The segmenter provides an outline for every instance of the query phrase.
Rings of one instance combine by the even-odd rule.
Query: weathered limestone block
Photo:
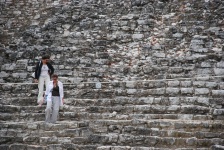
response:
[[[20,78],[25,79],[26,78],[28,74],[26,73],[14,73],[13,72],[12,77],[16,78]]]
[[[198,95],[208,95],[210,91],[209,90],[208,88],[195,88],[195,94]]]
[[[96,135],[92,134],[88,137],[88,141],[91,143],[100,143],[104,144],[108,143],[109,137],[106,135]]]
[[[180,81],[174,80],[176,81],[168,81],[167,84],[169,87],[178,87],[180,85]]]
[[[212,88],[210,89],[214,88],[217,88],[218,84],[219,83],[213,82],[206,82],[206,87],[208,88]]]
[[[11,84],[4,84],[3,86],[2,84],[2,89],[5,91],[9,91],[13,89],[13,85]]]
[[[170,105],[180,105],[181,102],[180,101],[179,97],[169,97],[169,101]]]
[[[5,72],[6,71],[1,71],[0,74],[0,78],[6,78],[10,76],[10,74]]]
[[[13,71],[15,69],[16,65],[17,64],[13,63],[11,64],[6,64],[2,65],[1,70],[4,71]]]
[[[48,147],[46,146],[33,145],[27,145],[27,150],[38,150],[36,149],[40,150],[44,150]]]
[[[17,60],[15,69],[20,70],[26,70],[28,64],[28,60]]]
[[[167,112],[170,113],[175,113],[179,112],[179,111],[181,108],[181,106],[176,105],[172,105],[167,107]]]
[[[191,146],[196,144],[197,142],[197,138],[195,137],[191,137],[193,138],[188,138],[186,142],[186,144]]]
[[[216,76],[220,76],[224,74],[224,69],[218,68],[214,68],[214,72]]]
[[[196,101],[196,104],[198,104],[202,106],[210,106],[209,99],[210,98],[203,97],[205,98],[199,97],[198,98]]]
[[[204,81],[194,81],[193,84],[194,87],[198,87],[199,88],[204,87],[206,82]]]
[[[127,94],[129,94],[133,95],[137,93],[137,90],[135,89],[127,89]]]
[[[54,144],[58,143],[58,138],[54,136],[55,137],[41,137],[40,139],[40,143],[43,144],[48,144],[46,145],[50,144]]]
[[[205,114],[209,113],[210,109],[207,107],[200,106],[188,105],[184,106],[186,105],[182,106],[181,107],[181,112],[187,114],[195,113],[200,114]]]
[[[151,95],[161,95],[165,94],[165,88],[159,88],[155,89],[149,89],[147,90],[150,96]]]
[[[224,113],[224,109],[215,109],[213,113],[213,115],[223,115]]]
[[[224,149],[224,146],[216,144],[217,145],[212,145],[210,149],[213,150],[220,150]]]
[[[224,90],[212,90],[211,94],[214,96],[223,96],[224,94]]]
[[[13,150],[22,149],[26,149],[27,147],[27,145],[25,144],[11,144],[9,148]]]
[[[166,87],[166,92],[165,93],[172,96],[180,94],[179,93],[180,89],[178,88],[172,88],[168,87],[167,89]]]
[[[26,136],[28,137],[24,137],[23,140],[25,143],[30,143],[34,144],[38,142],[39,142],[39,137],[37,136]]]
[[[152,104],[154,100],[154,98],[152,97],[144,97],[146,98],[142,97],[138,99],[140,100],[139,101],[144,103],[145,104]]]
[[[147,144],[148,147],[151,147],[152,145],[152,147],[156,145],[160,140],[160,138],[156,136],[152,136],[150,137],[145,137],[145,139],[144,143]]]
[[[181,89],[180,88],[181,94],[193,94],[194,93],[194,89],[192,88],[182,88]]]
[[[133,34],[132,37],[134,41],[138,41],[143,39],[144,37],[144,35],[142,34]]]
[[[192,81],[181,81],[181,86],[184,87],[188,87],[192,86]]]

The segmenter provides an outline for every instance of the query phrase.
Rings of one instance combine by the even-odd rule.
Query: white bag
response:
[[[35,77],[35,73],[34,71],[31,75],[34,79]]]

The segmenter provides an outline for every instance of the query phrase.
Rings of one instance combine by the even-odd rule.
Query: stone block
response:
[[[23,138],[23,142],[26,143],[30,143],[34,144],[39,142],[39,137],[37,136],[27,136]]]
[[[214,115],[224,115],[224,109],[214,109],[213,114]]]
[[[178,113],[181,107],[182,106],[175,105],[171,105],[173,106],[168,106],[167,108],[167,112],[170,113]]]
[[[180,104],[180,100],[179,97],[169,97],[169,101],[170,105],[179,105]]]
[[[186,141],[186,144],[190,146],[193,146],[197,145],[197,138],[193,137],[192,138],[188,138]]]
[[[206,82],[206,83],[205,87],[209,88],[213,88],[213,89],[217,87],[218,87],[218,83],[214,82]]]
[[[14,63],[10,64],[5,64],[1,66],[1,71],[11,71],[15,70],[16,66],[16,64]]]
[[[46,150],[47,147],[46,146],[32,145],[27,145],[27,150]]]
[[[211,92],[213,96],[220,96],[218,97],[223,96],[224,96],[224,90],[212,90],[212,92]]]
[[[137,93],[137,90],[135,89],[127,89],[127,94],[129,94],[133,95]]]
[[[208,88],[195,88],[195,95],[209,95],[209,91],[210,92]]]
[[[224,146],[222,145],[212,145],[210,148],[210,150],[223,150],[224,148]]]
[[[181,109],[181,113],[190,114],[196,114],[194,113],[200,114],[204,114],[209,113],[210,109],[207,107],[198,106],[190,105],[185,105],[187,106],[182,106]]]
[[[25,149],[27,149],[27,144],[21,144],[17,143],[19,144],[11,144],[9,148],[11,150]]]
[[[169,95],[174,96],[178,95],[180,90],[179,88],[172,88],[168,87],[167,89],[166,87],[166,92],[165,93]]]
[[[196,104],[197,104],[201,106],[209,106],[210,105],[209,100],[209,98],[205,97],[201,98],[203,97],[198,97],[197,101],[196,99]]]
[[[126,82],[126,87],[129,88],[134,88],[136,83],[137,82]]]
[[[160,138],[156,136],[149,136],[145,137],[144,145],[147,145],[148,147],[152,147],[159,143],[160,142]]]
[[[165,88],[159,88],[155,89],[150,89],[146,90],[148,91],[149,95],[164,95],[165,93]]]
[[[172,137],[163,137],[165,138],[161,138],[161,144],[164,145],[174,145],[176,141],[176,139]]]
[[[61,144],[48,144],[46,149],[49,150],[62,150]]]
[[[182,95],[183,94],[187,94],[185,95],[192,94],[194,93],[194,89],[192,88],[181,88],[180,90]]]
[[[190,114],[180,114],[179,116],[178,114],[178,119],[187,120],[192,120],[194,117],[194,115]]]
[[[93,143],[99,143],[104,144],[108,143],[109,138],[107,137],[109,136],[103,135],[92,134],[88,136],[88,142]]]
[[[193,86],[198,88],[202,88],[205,87],[205,83],[207,82],[203,81],[193,81]]]
[[[132,37],[133,40],[136,41],[142,40],[144,38],[144,34],[133,34]]]
[[[98,149],[96,150],[111,150],[111,146],[100,146],[96,148]]]
[[[59,138],[58,139],[58,144],[60,144],[71,143],[71,138],[69,137],[61,137]]]
[[[224,73],[224,69],[218,68],[214,68],[214,72],[216,76],[222,76]]]
[[[181,87],[188,87],[192,86],[192,81],[181,81],[180,85],[181,83]]]
[[[170,87],[178,87],[180,85],[180,81],[176,80],[174,81],[167,81],[167,85]]]

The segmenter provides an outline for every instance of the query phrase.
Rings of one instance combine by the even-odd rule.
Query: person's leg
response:
[[[44,78],[44,83],[45,83],[45,92],[49,85],[49,82],[50,82],[50,76],[48,76]],[[43,98],[43,103],[45,103],[46,102],[45,99]],[[45,97],[43,96],[43,97]],[[43,94],[44,95],[44,94]]]
[[[60,97],[56,96],[52,98],[53,103],[52,101],[53,105],[52,114],[51,123],[56,123],[59,111],[60,103]]]
[[[47,101],[47,105],[45,111],[45,122],[50,123],[51,121],[52,105],[52,101]]]
[[[38,94],[38,98],[37,103],[40,104],[43,98],[43,94],[44,82],[44,78],[43,77],[39,77],[38,84],[38,90],[39,90]]]

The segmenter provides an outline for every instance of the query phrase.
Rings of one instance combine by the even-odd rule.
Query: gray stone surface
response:
[[[161,0],[157,1],[145,0],[59,0],[55,1],[45,0],[25,0],[21,1],[9,0],[0,0],[0,130],[0,149],[25,149],[30,150],[37,149],[41,150],[54,149],[62,150],[66,149],[87,150],[157,150],[176,149],[180,150],[191,149],[223,149],[224,138],[223,134],[224,106],[223,98],[224,94],[223,76],[224,72],[223,50],[224,42],[223,13],[224,3],[220,0],[185,1],[177,0]],[[30,75],[34,70],[36,64],[43,54],[49,54],[56,73],[64,84],[65,94],[65,105],[60,108],[59,120],[57,124],[44,124],[44,112],[45,106],[40,107],[36,106],[37,84],[32,84],[33,80]],[[101,87],[96,87],[96,83],[100,83]]]

